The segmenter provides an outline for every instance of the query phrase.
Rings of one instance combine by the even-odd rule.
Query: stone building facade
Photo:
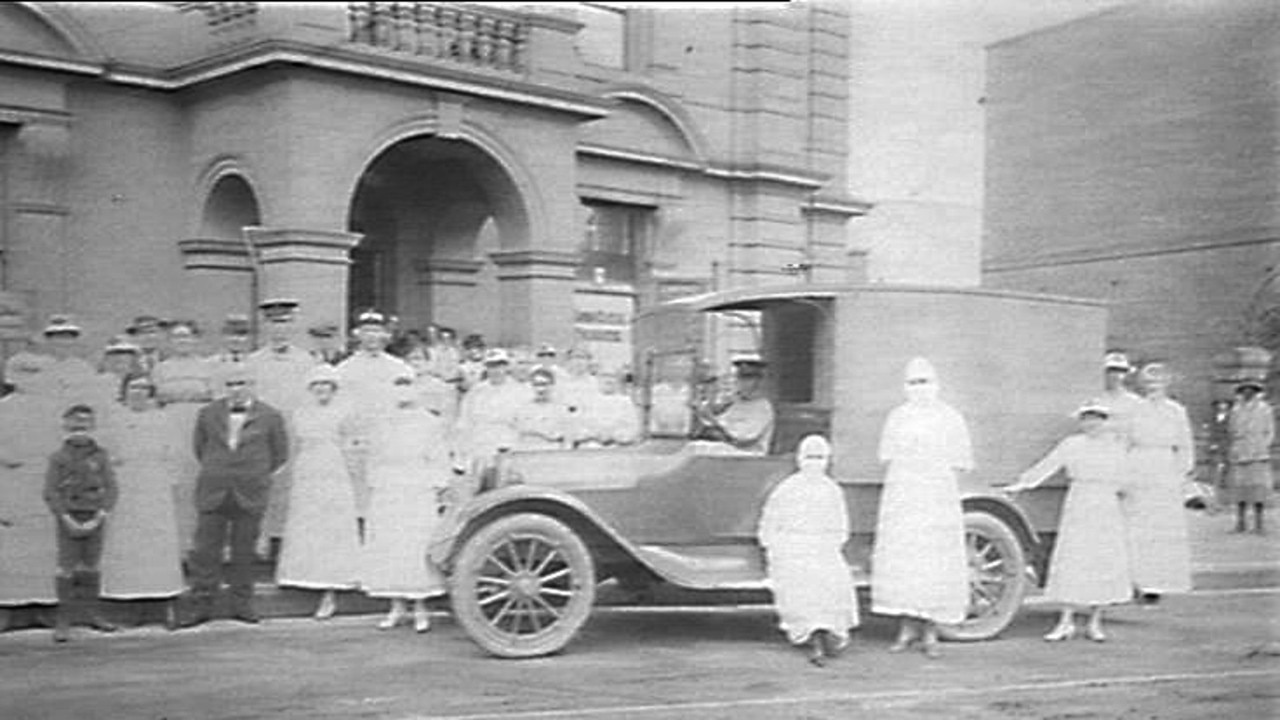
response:
[[[1139,358],[1171,361],[1178,378],[1174,387],[1202,429],[1210,422],[1221,356],[1256,340],[1249,322],[1268,295],[1275,301],[1275,280],[1280,269],[1280,125],[1280,6],[1268,0],[1202,0],[1195,2],[1139,2],[990,46],[988,56],[986,189],[983,285],[1106,299],[1113,305],[1109,342]]]
[[[507,344],[588,342],[607,357],[625,356],[627,318],[636,308],[679,293],[807,277],[816,280],[848,279],[862,264],[846,251],[846,224],[868,208],[847,192],[849,24],[842,2],[820,0],[777,6],[668,11],[601,4],[502,6],[444,3],[6,3],[0,6],[0,292],[10,318],[32,331],[52,312],[71,312],[97,344],[143,311],[215,325],[229,312],[250,312],[263,297],[299,298],[305,324],[346,324],[357,309],[372,305],[397,316],[407,328],[439,323]]]

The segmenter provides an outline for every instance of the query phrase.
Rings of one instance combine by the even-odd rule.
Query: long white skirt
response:
[[[837,637],[842,645],[848,641],[850,629],[859,626],[859,617],[856,590],[839,545],[822,538],[806,535],[788,534],[777,541],[767,552],[768,570],[780,626],[792,643],[805,643],[815,630],[827,630]]]
[[[1169,450],[1139,447],[1131,450],[1128,459],[1130,481],[1126,486],[1127,496],[1123,505],[1127,525],[1129,553],[1134,586],[1145,592],[1168,593],[1188,592],[1191,588],[1191,568],[1190,547],[1182,491],[1182,478],[1175,455]]]
[[[1132,586],[1124,519],[1116,486],[1110,484],[1073,481],[1065,500],[1056,543],[1054,547],[1045,594],[1047,600],[1073,605],[1101,605],[1127,602],[1132,597]]]

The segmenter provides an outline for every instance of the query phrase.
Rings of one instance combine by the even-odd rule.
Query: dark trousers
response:
[[[69,576],[76,571],[97,571],[102,553],[105,522],[91,533],[73,536],[60,519],[58,519],[56,536],[58,559],[58,576]],[[70,511],[70,515],[80,523],[90,519],[96,514],[91,511]]]
[[[233,494],[229,493],[216,509],[198,512],[193,551],[190,558],[193,594],[198,601],[210,602],[222,583],[224,549],[230,541],[231,560],[226,579],[233,604],[247,605],[252,598],[253,588],[251,573],[255,555],[255,545],[261,527],[262,515],[261,510],[248,510],[238,505]]]

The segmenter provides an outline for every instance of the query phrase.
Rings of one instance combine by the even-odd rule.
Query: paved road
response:
[[[813,668],[780,640],[767,607],[697,610],[601,610],[564,655],[511,662],[484,657],[445,615],[428,635],[375,631],[376,616],[343,616],[322,624],[306,619],[273,619],[256,628],[224,621],[172,634],[151,626],[108,637],[84,632],[65,647],[51,645],[48,630],[20,630],[0,635],[0,718],[126,718],[131,719],[340,718],[528,720],[550,718],[665,720],[679,718],[977,718],[998,720],[1120,718],[1128,720],[1280,717],[1280,658],[1252,651],[1280,639],[1280,594],[1275,590],[1214,590],[1170,599],[1156,611],[1130,607],[1116,610],[1112,642],[1046,644],[1039,637],[1054,621],[1050,610],[1031,605],[1002,639],[986,643],[945,645],[943,660],[886,653],[894,628],[885,618],[869,617],[851,650],[827,669]]]

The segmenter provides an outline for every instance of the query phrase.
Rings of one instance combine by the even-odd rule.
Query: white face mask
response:
[[[910,402],[927,402],[936,399],[938,395],[938,386],[932,383],[926,383],[922,384],[910,384],[906,385],[906,396]]]
[[[825,474],[829,459],[825,457],[808,457],[799,459],[798,466],[801,474],[812,476],[821,475]]]

